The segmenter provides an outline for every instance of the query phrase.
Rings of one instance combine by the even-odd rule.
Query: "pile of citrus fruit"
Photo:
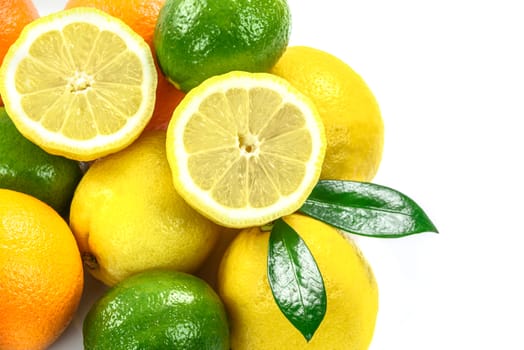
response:
[[[349,233],[385,237],[437,230],[412,200],[395,191],[370,183],[379,168],[383,145],[383,123],[377,102],[363,79],[343,61],[316,48],[288,46],[292,18],[286,0],[69,0],[63,10],[40,18],[33,4],[28,0],[3,2],[0,8],[0,93],[3,104],[0,115],[0,349],[45,349],[55,342],[75,315],[83,289],[83,270],[108,285],[107,293],[92,306],[83,324],[84,349],[176,348],[181,349],[367,349],[371,343],[378,309],[377,284],[371,270]]]

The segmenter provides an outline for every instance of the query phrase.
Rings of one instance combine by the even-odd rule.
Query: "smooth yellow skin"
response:
[[[165,132],[158,131],[145,134],[132,145],[124,150],[97,161],[89,169],[79,184],[72,202],[70,218],[71,226],[77,240],[86,265],[91,274],[108,285],[113,285],[130,275],[151,268],[169,268],[185,272],[193,272],[198,268],[214,246],[218,236],[220,228],[187,205],[177,193],[172,185],[170,169],[165,154]]]
[[[309,217],[295,214],[284,218],[287,223],[294,228],[306,243],[315,258],[323,277],[327,295],[327,311],[324,319],[309,343],[305,339],[281,313],[273,298],[267,278],[267,257],[269,232],[261,232],[259,228],[253,228],[242,231],[229,246],[220,265],[218,285],[219,293],[226,306],[230,320],[232,349],[239,350],[255,349],[260,350],[294,350],[299,349],[338,350],[368,350],[373,335],[378,308],[378,289],[372,271],[356,245],[330,226]]]
[[[330,54],[317,49],[303,46],[289,47],[273,68],[272,73],[282,77],[287,80],[299,90],[313,101],[319,112],[325,127],[327,144],[326,153],[320,178],[361,181],[371,181],[377,173],[381,161],[384,141],[384,126],[378,104],[373,94],[363,79],[349,66],[345,62]]]

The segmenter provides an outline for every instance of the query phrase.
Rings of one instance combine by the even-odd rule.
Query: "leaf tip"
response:
[[[302,333],[302,334],[304,337],[306,341],[307,342],[309,343],[312,338],[313,338],[314,332],[315,331],[308,333]]]

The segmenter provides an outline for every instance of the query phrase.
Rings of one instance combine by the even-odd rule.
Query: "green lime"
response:
[[[86,350],[99,349],[162,349],[209,350],[220,349],[229,350],[229,328],[224,307],[220,299],[210,286],[197,277],[181,272],[165,270],[148,270],[125,279],[110,290],[92,306],[84,321],[83,328],[84,346]]]
[[[265,72],[272,68],[283,53],[288,43],[291,25],[290,11],[286,0],[167,0],[159,15],[154,35],[154,44],[159,64],[163,72],[176,87],[186,92],[209,77],[235,70],[254,72]]]
[[[76,187],[82,176],[82,172],[78,162],[59,156],[49,154],[25,138],[16,128],[3,107],[0,107],[0,187],[25,193],[33,196],[48,204],[64,217],[67,217],[70,203]]]

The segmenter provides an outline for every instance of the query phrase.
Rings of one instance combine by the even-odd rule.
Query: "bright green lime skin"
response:
[[[202,350],[229,350],[229,332],[227,318],[223,304],[212,288],[199,278],[182,272],[158,270],[151,270],[131,276],[115,286],[93,305],[84,321],[83,328],[84,350],[130,349],[139,350],[167,349]]]
[[[277,61],[283,53],[288,44],[291,28],[291,14],[286,0],[167,0],[159,15],[154,36],[154,44],[159,64],[163,72],[174,85],[186,92],[196,86],[209,77],[235,70],[254,72],[267,72]]]
[[[78,162],[62,157],[49,154],[25,138],[16,128],[3,107],[0,107],[0,187],[13,190],[31,195],[46,203],[56,210],[63,217],[67,219],[70,203],[77,185],[83,175]]]

